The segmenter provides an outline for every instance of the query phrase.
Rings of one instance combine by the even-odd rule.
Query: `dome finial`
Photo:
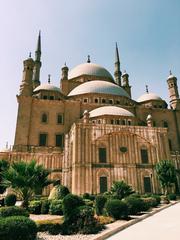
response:
[[[90,55],[88,55],[87,63],[90,63],[91,62],[90,57]]]
[[[170,75],[172,75],[172,71],[170,69],[169,74]]]
[[[51,75],[49,73],[48,75],[48,84],[50,84],[50,79]]]
[[[31,52],[29,52],[29,58],[31,58]]]
[[[146,87],[146,93],[149,93],[148,85],[144,86]]]

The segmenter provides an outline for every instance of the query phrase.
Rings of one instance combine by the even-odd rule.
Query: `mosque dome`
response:
[[[162,102],[162,98],[157,95],[154,93],[146,93],[144,94],[137,99],[137,102],[143,102],[153,100],[161,100]]]
[[[42,84],[37,87],[32,91],[35,92],[42,90],[51,91],[62,92],[59,90],[61,89],[51,84],[47,83],[48,84]]]
[[[89,112],[90,116],[90,118],[96,117],[104,115],[110,115],[121,116],[130,117],[134,117],[134,114],[127,110],[119,107],[113,106],[102,106],[104,107],[100,107],[93,110]]]
[[[86,82],[78,86],[71,91],[68,95],[69,96],[73,96],[83,94],[92,93],[109,94],[113,95],[122,96],[129,98],[131,98],[130,97],[126,91],[124,89],[117,85],[113,83],[105,81],[97,80],[92,81]]]
[[[70,79],[78,77],[82,75],[87,75],[101,77],[109,78],[113,80],[113,78],[111,74],[103,67],[99,65],[93,63],[87,62],[89,63],[86,63],[78,65],[72,69],[69,73],[68,78]]]

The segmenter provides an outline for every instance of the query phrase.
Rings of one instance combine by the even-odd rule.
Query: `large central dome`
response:
[[[87,75],[100,77],[109,78],[113,80],[113,78],[112,76],[106,69],[99,65],[92,63],[83,63],[85,64],[81,64],[72,69],[69,73],[69,74],[68,78],[70,79],[78,77],[83,75]]]
[[[82,94],[93,93],[108,94],[120,96],[124,96],[128,98],[130,98],[130,97],[126,91],[124,89],[117,85],[116,84],[105,81],[97,80],[92,81],[86,82],[78,86],[71,91],[68,95],[69,96],[73,96]]]

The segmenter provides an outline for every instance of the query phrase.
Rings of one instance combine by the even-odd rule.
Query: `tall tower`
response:
[[[25,96],[31,96],[33,91],[32,79],[33,73],[34,61],[31,57],[31,54],[30,54],[28,59],[24,60],[23,65],[24,65],[22,81],[20,87],[20,95]]]
[[[128,72],[127,74],[125,70],[124,73],[122,75],[122,85],[124,89],[129,95],[131,98],[131,86],[129,84],[129,77]]]
[[[40,85],[40,69],[42,64],[41,61],[41,34],[39,30],[39,34],[37,43],[37,47],[35,53],[35,62],[33,72],[33,89]]]
[[[122,74],[120,70],[120,62],[118,48],[117,44],[116,42],[115,57],[115,69],[114,73],[115,81],[120,87],[121,85],[121,74]]]
[[[178,89],[177,83],[177,79],[176,77],[172,75],[171,71],[170,70],[170,74],[167,80],[169,93],[170,101],[170,105],[172,109],[175,109],[180,110],[180,101]]]
[[[61,69],[62,72],[61,77],[60,87],[64,95],[67,95],[69,91],[68,75],[69,68],[66,66],[66,62],[63,67]]]

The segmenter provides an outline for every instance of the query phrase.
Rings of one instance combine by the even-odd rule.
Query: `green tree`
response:
[[[130,186],[126,183],[123,181],[118,181],[114,182],[111,188],[111,194],[112,194],[114,198],[120,199],[120,200],[128,196],[133,193],[134,193],[134,192],[131,186]]]
[[[173,164],[170,160],[161,160],[161,161],[157,163],[155,168],[156,170],[157,175],[161,186],[165,195],[167,195],[171,189],[173,185],[177,182],[176,176],[176,172],[175,167]]]
[[[23,206],[27,208],[28,207],[28,203],[30,199],[34,194],[38,192],[42,192],[42,189],[52,183],[52,181],[48,179],[48,175],[49,175],[51,171],[47,169],[45,169],[42,165],[38,165],[37,166],[36,161],[32,160],[32,161],[28,163],[21,161],[12,163],[8,170],[2,173],[2,182],[3,186],[8,187],[10,187],[21,196],[21,197],[23,201],[22,207]]]
[[[1,185],[2,181],[2,176],[3,172],[5,172],[9,167],[9,162],[3,159],[1,160],[0,161],[0,194],[3,194],[6,189],[6,187]]]

